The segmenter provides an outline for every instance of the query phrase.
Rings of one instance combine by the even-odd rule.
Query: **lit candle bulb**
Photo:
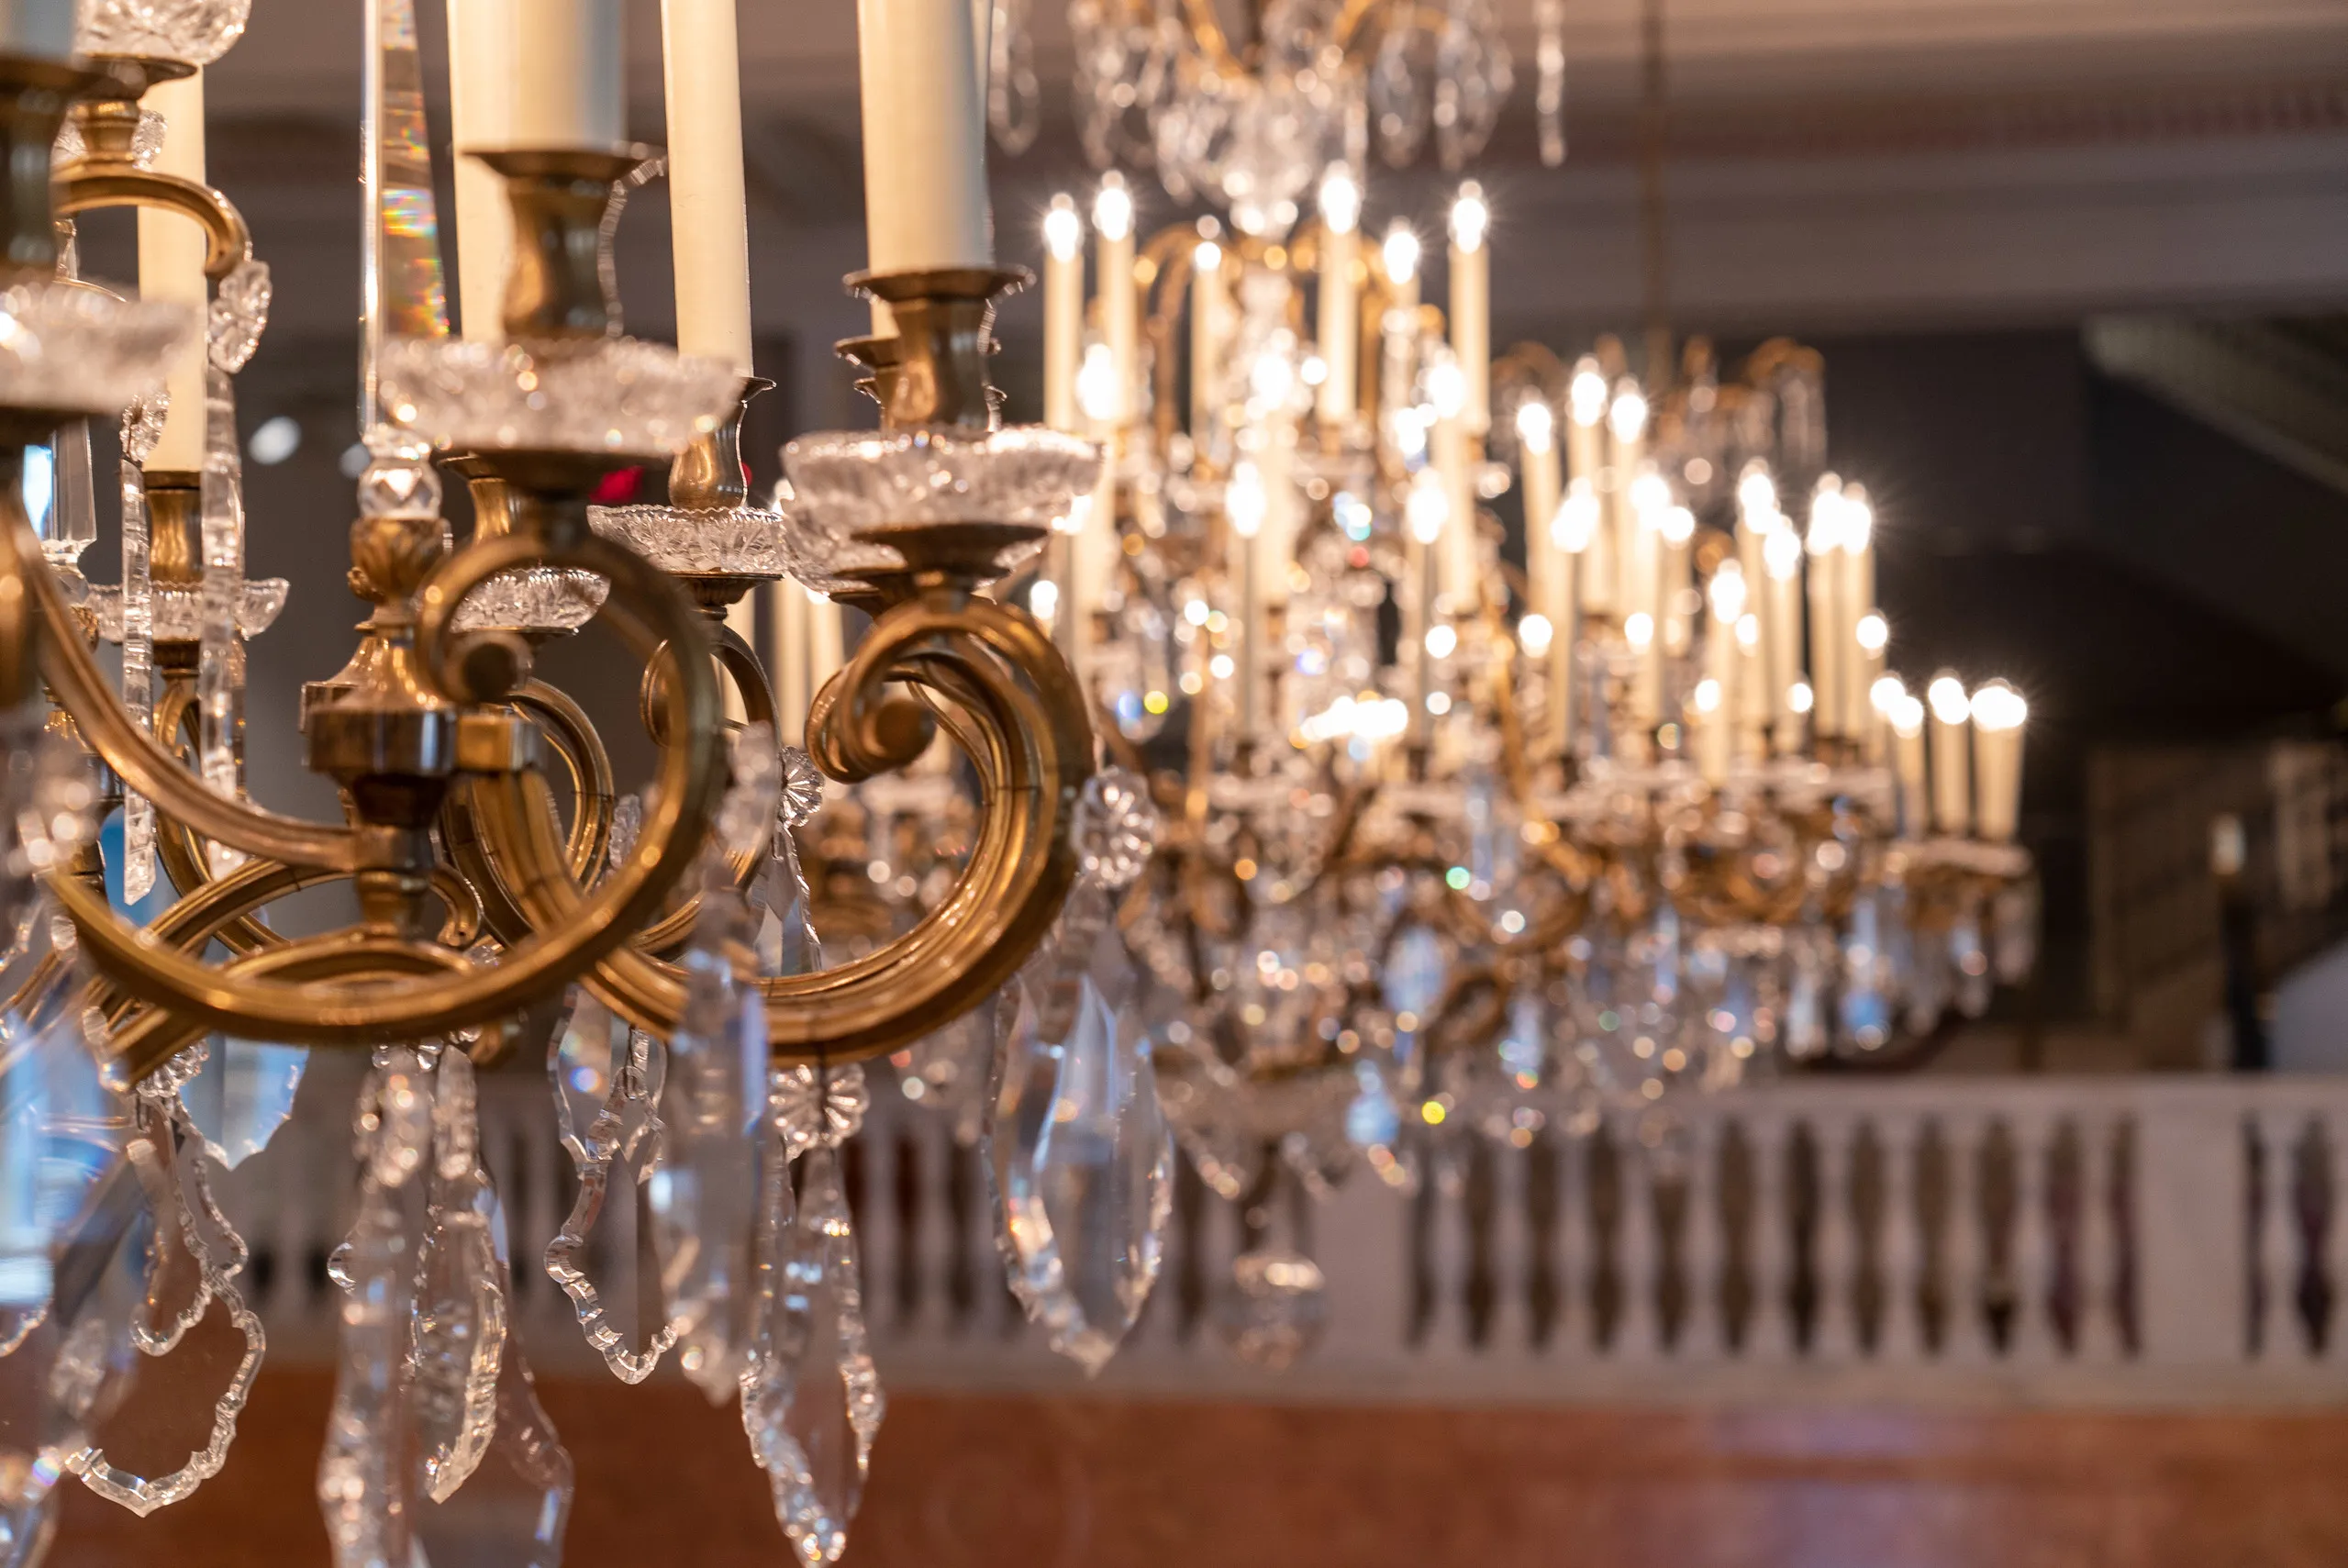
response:
[[[1569,565],[1550,528],[1561,503],[1561,476],[1553,413],[1546,402],[1535,395],[1519,405],[1515,417],[1526,528],[1527,579],[1531,606],[1556,625],[1563,624],[1563,600],[1571,591]]]
[[[1760,615],[1750,609],[1735,622],[1735,636],[1738,646],[1735,701],[1739,756],[1756,762],[1767,756],[1772,706],[1766,675],[1764,625]],[[1752,593],[1749,578],[1748,596],[1755,604],[1763,601]]]
[[[1221,445],[1219,384],[1222,378],[1221,358],[1231,310],[1229,284],[1225,274],[1226,253],[1219,239],[1220,226],[1211,216],[1199,221],[1200,239],[1192,252],[1191,350],[1192,434],[1200,452],[1215,452]]]
[[[1899,825],[1902,835],[1911,839],[1921,839],[1929,829],[1930,804],[1925,733],[1926,709],[1923,700],[1904,692],[1891,706],[1888,715],[1894,739],[1894,766],[1899,792]]]
[[[1595,504],[1599,493],[1607,432],[1605,427],[1610,399],[1606,379],[1595,356],[1585,356],[1577,364],[1568,387],[1565,435],[1566,473],[1569,481],[1586,483]],[[1618,612],[1619,568],[1616,558],[1617,537],[1601,521],[1595,525],[1579,570],[1581,607],[1588,614],[1608,617]]]
[[[1327,426],[1342,427],[1354,417],[1360,372],[1358,364],[1359,315],[1356,281],[1362,196],[1360,185],[1344,164],[1332,164],[1323,176],[1318,194],[1323,229],[1319,263],[1318,345],[1328,372],[1317,396],[1319,418]]]
[[[1868,694],[1874,680],[1883,673],[1882,645],[1869,650],[1865,627],[1869,617],[1881,620],[1875,606],[1875,573],[1873,540],[1874,514],[1864,485],[1850,483],[1842,487],[1837,510],[1841,572],[1840,607],[1851,637],[1856,640],[1862,654],[1845,666],[1844,719],[1847,734],[1858,740],[1868,725]]]
[[[1970,706],[1973,731],[1976,799],[1976,829],[1982,838],[1996,842],[2011,841],[2018,827],[2022,774],[2022,731],[2029,707],[2021,694],[2003,679],[1990,680],[1973,695]]]
[[[1763,651],[1778,753],[1795,756],[1801,749],[1801,718],[1791,704],[1791,695],[1799,679],[1803,546],[1789,519],[1779,516],[1762,541],[1765,573],[1764,612],[1762,617]]]
[[[1491,216],[1479,183],[1471,181],[1462,184],[1450,214],[1451,341],[1463,375],[1464,401],[1463,417],[1469,435],[1478,438],[1490,425],[1490,339],[1489,252],[1486,242]]]
[[[1850,668],[1855,672],[1853,682],[1860,693],[1851,704],[1853,738],[1864,743],[1866,760],[1875,763],[1883,761],[1883,718],[1879,691],[1889,635],[1887,622],[1879,613],[1871,610],[1860,618],[1853,635]]]
[[[1239,684],[1239,732],[1241,737],[1252,737],[1256,728],[1261,674],[1258,665],[1264,645],[1264,604],[1258,542],[1270,504],[1257,463],[1244,459],[1236,465],[1226,486],[1225,511],[1230,527],[1228,574],[1241,585],[1240,647],[1235,664]]]
[[[1931,744],[1933,827],[1942,834],[1963,835],[1970,830],[1972,812],[1970,762],[1967,732],[1971,704],[1963,683],[1953,672],[1942,672],[1931,684],[1926,693],[1932,720]]]
[[[1734,747],[1734,725],[1730,704],[1738,675],[1738,623],[1744,617],[1747,590],[1741,562],[1731,559],[1723,561],[1714,573],[1707,590],[1708,616],[1705,632],[1705,673],[1698,685],[1693,719],[1696,728],[1696,754],[1705,782],[1717,785],[1726,782]]]
[[[1136,272],[1135,215],[1132,196],[1121,175],[1114,171],[1105,175],[1093,206],[1093,226],[1096,238],[1096,287],[1101,303],[1102,330],[1109,353],[1116,385],[1108,408],[1108,426],[1120,431],[1138,412],[1137,395],[1140,372],[1140,303]]]
[[[1606,526],[1613,535],[1618,564],[1617,611],[1625,616],[1646,608],[1653,589],[1652,562],[1642,564],[1633,559],[1638,548],[1639,522],[1632,490],[1643,467],[1649,405],[1637,382],[1626,376],[1618,381],[1607,406],[1608,449],[1598,488],[1609,509]]]
[[[1591,478],[1577,475],[1545,530],[1559,556],[1563,590],[1557,600],[1563,607],[1563,618],[1557,618],[1548,657],[1552,731],[1563,746],[1572,744],[1577,714],[1576,658],[1586,592],[1596,579],[1593,568],[1601,510]]]
[[[1848,684],[1852,620],[1843,614],[1842,591],[1840,481],[1830,473],[1821,478],[1812,498],[1807,539],[1810,678],[1816,696],[1815,733],[1821,738],[1842,738],[1846,732],[1843,705]]]
[[[1447,493],[1447,520],[1439,543],[1439,585],[1447,611],[1457,616],[1471,613],[1480,601],[1472,433],[1466,421],[1465,378],[1455,361],[1432,364],[1426,376],[1428,394],[1436,417],[1430,455]]]
[[[1071,195],[1062,194],[1054,195],[1043,219],[1044,423],[1053,429],[1074,433],[1081,428],[1077,383],[1083,354],[1083,257],[1084,222]]]
[[[1674,505],[1664,509],[1658,528],[1663,549],[1658,602],[1664,655],[1676,659],[1686,654],[1691,645],[1697,596],[1693,587],[1692,543],[1696,530],[1695,516],[1688,507]]]

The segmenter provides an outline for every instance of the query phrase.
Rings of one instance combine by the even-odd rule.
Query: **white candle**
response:
[[[1627,617],[1646,608],[1653,590],[1654,563],[1634,562],[1640,526],[1632,491],[1645,462],[1645,430],[1650,408],[1637,383],[1628,376],[1619,379],[1608,405],[1607,417],[1608,453],[1597,489],[1609,506],[1608,525],[1614,537],[1619,572],[1616,597],[1618,611]]]
[[[1281,411],[1267,428],[1257,458],[1263,495],[1263,524],[1255,541],[1260,595],[1267,606],[1285,607],[1289,597],[1291,567],[1296,558],[1296,539],[1298,528],[1298,496],[1295,481],[1296,430],[1293,417]],[[1269,662],[1275,651],[1267,645],[1264,655]]]
[[[1931,752],[1933,826],[1941,834],[1962,835],[1970,830],[1972,809],[1967,737],[1970,703],[1963,684],[1953,673],[1943,672],[1933,679],[1926,694],[1932,719]]]
[[[786,579],[772,584],[771,613],[773,642],[766,655],[780,735],[787,743],[803,745],[807,721],[810,593],[796,581]]]
[[[1768,755],[1772,707],[1764,651],[1764,621],[1756,607],[1748,607],[1733,628],[1737,646],[1734,693],[1738,755],[1757,762]],[[1758,606],[1766,600],[1757,589],[1758,578],[1746,577],[1748,606]]]
[[[1061,644],[1080,673],[1086,670],[1090,650],[1096,638],[1096,614],[1105,606],[1116,572],[1119,539],[1116,515],[1118,488],[1113,470],[1106,464],[1085,513],[1083,526],[1071,541],[1066,559],[1068,569],[1063,580],[1065,590],[1057,607],[1057,626],[1062,628]]]
[[[1217,238],[1221,229],[1211,217],[1200,220],[1202,239],[1194,248],[1191,311],[1191,429],[1195,443],[1203,454],[1220,450],[1223,368],[1221,362],[1222,345],[1230,325],[1231,303],[1226,271],[1226,252]]]
[[[1600,507],[1590,478],[1577,475],[1545,531],[1560,555],[1562,582],[1555,585],[1554,610],[1549,612],[1553,628],[1549,657],[1552,726],[1562,745],[1571,747],[1577,704],[1575,655],[1588,588],[1596,578],[1594,568]]]
[[[1318,394],[1319,416],[1324,426],[1341,427],[1351,420],[1357,407],[1359,313],[1355,271],[1359,263],[1360,185],[1343,164],[1331,165],[1320,183],[1319,200],[1322,228],[1319,264],[1318,330],[1319,352],[1328,373]]]
[[[1850,687],[1846,701],[1846,714],[1851,738],[1863,743],[1866,761],[1879,763],[1884,760],[1886,700],[1897,680],[1884,675],[1889,630],[1886,619],[1872,609],[1859,619],[1849,651]]]
[[[75,0],[0,0],[0,50],[15,55],[62,60],[73,55],[76,12]]]
[[[1569,385],[1565,441],[1567,479],[1577,487],[1585,487],[1594,507],[1603,507],[1599,496],[1607,436],[1605,427],[1609,399],[1606,380],[1595,357],[1585,356],[1577,364]],[[1578,564],[1577,577],[1581,607],[1591,615],[1604,617],[1616,613],[1619,570],[1617,561],[1617,537],[1603,511],[1592,519],[1590,539]]]
[[[2017,831],[2022,773],[2022,728],[2027,717],[2027,702],[2013,686],[2000,679],[1990,681],[1973,695],[1970,705],[1973,732],[1976,795],[1976,828],[1981,837],[1995,842],[2010,842]]]
[[[1675,660],[1686,655],[1691,646],[1695,601],[1692,552],[1695,521],[1691,509],[1681,506],[1671,506],[1663,512],[1659,527],[1662,547],[1662,562],[1657,601],[1664,654]]]
[[[141,297],[181,301],[204,313],[208,307],[209,288],[205,271],[206,241],[203,229],[187,217],[142,206],[137,214]],[[201,473],[206,450],[206,342],[200,332],[167,372],[169,411],[161,435],[145,466],[150,472]],[[153,166],[157,172],[206,183],[205,73],[200,71],[186,78],[156,83],[144,96],[144,106],[160,113],[167,123],[164,142]]]
[[[727,361],[746,376],[752,370],[751,319],[736,0],[663,0],[663,53],[677,345],[687,355]]]
[[[1490,213],[1479,184],[1472,181],[1462,185],[1451,213],[1450,288],[1452,344],[1463,375],[1464,391],[1463,417],[1470,436],[1482,436],[1490,426],[1490,311],[1488,232]]]
[[[1532,608],[1555,622],[1557,592],[1570,570],[1552,529],[1562,497],[1562,480],[1555,435],[1555,417],[1548,404],[1537,396],[1521,403],[1516,414],[1521,490],[1523,500],[1528,586]]]
[[[1792,697],[1800,678],[1802,546],[1789,520],[1780,517],[1775,519],[1762,545],[1766,584],[1760,630],[1764,639],[1763,654],[1777,751],[1787,756],[1799,752],[1803,723]]]
[[[523,148],[613,148],[625,142],[622,0],[512,0],[514,26],[509,145]]]
[[[474,342],[502,342],[504,297],[510,264],[513,222],[503,177],[469,153],[509,146],[516,39],[512,0],[448,0],[451,143],[457,153],[454,170],[459,295],[463,337]]]
[[[1266,640],[1262,559],[1257,546],[1269,506],[1262,473],[1254,461],[1243,459],[1235,466],[1226,487],[1225,508],[1229,527],[1227,573],[1240,586],[1239,647],[1232,664],[1238,685],[1236,706],[1241,738],[1252,738],[1256,728],[1261,673],[1257,665]]]
[[[1889,716],[1894,740],[1894,767],[1898,784],[1900,832],[1907,838],[1922,839],[1929,829],[1930,806],[1925,734],[1926,708],[1922,700],[1906,694],[1893,707]]]
[[[1708,587],[1703,673],[1693,704],[1697,758],[1702,778],[1716,786],[1727,781],[1736,732],[1731,706],[1738,684],[1739,665],[1738,625],[1746,613],[1747,587],[1741,563],[1730,558],[1718,566]]]
[[[1438,585],[1445,611],[1453,616],[1470,615],[1480,603],[1475,499],[1472,469],[1472,448],[1462,408],[1450,400],[1438,403],[1438,416],[1431,439],[1431,457],[1445,494],[1445,521],[1438,543]]]
[[[985,162],[985,126],[969,0],[858,0],[859,47],[869,268],[880,273],[993,265],[994,253]]]
[[[1121,429],[1137,415],[1140,366],[1140,300],[1136,274],[1135,214],[1131,195],[1120,174],[1113,171],[1105,176],[1093,208],[1093,225],[1096,237],[1096,285],[1100,302],[1102,333],[1108,350],[1115,378],[1108,413],[1111,428]]]
[[[1846,615],[1842,598],[1844,583],[1841,556],[1839,482],[1831,474],[1822,478],[1812,501],[1807,546],[1810,680],[1816,701],[1814,729],[1820,738],[1839,738],[1847,733],[1843,707],[1849,679],[1845,666],[1851,655],[1853,617]]]
[[[1044,219],[1043,308],[1044,318],[1043,363],[1043,423],[1054,429],[1075,434],[1081,427],[1076,382],[1081,363],[1084,298],[1083,220],[1069,195],[1055,195]]]
[[[1843,487],[1838,510],[1837,536],[1841,546],[1840,609],[1858,651],[1847,666],[1843,711],[1846,732],[1857,740],[1870,728],[1872,683],[1882,673],[1885,639],[1868,631],[1867,617],[1876,615],[1875,555],[1872,538],[1874,517],[1864,486],[1854,484]],[[1883,629],[1878,615],[1877,630]]]

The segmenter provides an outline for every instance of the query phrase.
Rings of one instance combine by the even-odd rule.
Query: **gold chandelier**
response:
[[[211,1157],[188,1090],[242,1040],[367,1051],[358,1221],[335,1269],[351,1293],[319,1493],[339,1562],[408,1562],[495,1469],[531,1493],[517,1561],[557,1561],[569,1469],[504,1328],[510,1280],[473,1119],[473,1073],[511,1051],[526,1008],[569,995],[549,1063],[581,1196],[546,1262],[616,1373],[634,1382],[671,1347],[713,1396],[735,1394],[797,1552],[818,1562],[840,1551],[881,1406],[858,1323],[855,1250],[830,1151],[862,1116],[857,1062],[911,1045],[1013,984],[1075,890],[1129,881],[1147,848],[1143,806],[1096,772],[1087,706],[1044,631],[982,589],[1044,540],[1099,466],[1089,442],[996,424],[985,374],[993,300],[1023,275],[994,264],[984,176],[980,60],[965,0],[874,0],[862,16],[873,264],[850,282],[875,301],[880,429],[795,441],[789,515],[749,504],[738,442],[752,379],[732,0],[667,6],[681,351],[620,334],[608,231],[649,154],[619,138],[619,8],[606,0],[452,0],[464,337],[448,325],[412,0],[368,0],[362,476],[349,583],[373,607],[350,662],[303,696],[308,763],[340,786],[344,821],[300,821],[255,806],[241,787],[242,639],[265,628],[284,586],[245,584],[232,381],[265,327],[268,285],[237,208],[202,177],[199,75],[243,30],[244,0],[33,0],[0,10],[0,133],[10,153],[0,320],[0,704],[12,728],[0,907],[15,935],[0,1085],[0,1559],[37,1560],[65,1475],[141,1514],[188,1496],[221,1463],[262,1345],[236,1283],[244,1248],[206,1194]],[[907,767],[942,733],[960,750],[975,797],[966,855],[920,919],[818,971],[792,836],[822,791]],[[744,595],[792,571],[874,617],[853,657],[807,705],[806,753],[784,745],[770,675],[739,626]],[[248,1347],[184,1464],[139,1475],[109,1461],[104,1439],[149,1392],[140,1374],[215,1313]],[[577,701],[533,674],[538,647],[595,617],[644,661],[643,712],[660,762],[642,795],[617,801],[606,749]],[[124,582],[95,589],[78,572],[93,528],[83,421],[125,412]],[[634,1315],[590,1275],[584,1249],[615,1173],[635,1184],[646,1263]],[[70,218],[121,206],[142,211],[140,297],[78,280]],[[317,937],[273,930],[269,908],[293,892],[339,881],[355,894],[356,921]],[[593,506],[603,476],[657,459],[671,464],[664,506]],[[141,893],[154,853],[176,897],[142,929],[109,903],[107,873]],[[459,545],[440,514],[439,464],[469,484],[477,524]],[[28,458],[56,480],[38,519],[25,506]],[[102,631],[125,649],[119,693],[92,651]],[[119,808],[126,836],[111,869],[95,825]]]

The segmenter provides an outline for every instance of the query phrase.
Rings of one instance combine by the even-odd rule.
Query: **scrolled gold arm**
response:
[[[963,722],[948,727],[970,744],[984,798],[971,858],[948,896],[913,929],[862,960],[820,973],[763,980],[770,1042],[777,1060],[862,1060],[900,1048],[974,1006],[1007,982],[1045,936],[1075,876],[1069,829],[1079,792],[1092,772],[1092,736],[1082,693],[1046,634],[1024,611],[943,594],[902,604],[884,613],[818,703],[809,740],[839,767],[886,762],[896,748],[881,733],[882,691],[892,681],[931,688],[962,710]],[[681,972],[625,949],[603,961],[586,984],[596,995],[636,1025],[656,1031],[673,1029],[684,1004]],[[552,826],[527,797],[527,779],[484,778],[471,784],[483,830],[504,856],[545,858],[554,845]],[[577,919],[577,887],[542,884],[524,891],[529,917],[540,927]]]

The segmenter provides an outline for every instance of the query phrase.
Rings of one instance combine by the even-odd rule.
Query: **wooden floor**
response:
[[[910,1397],[893,1400],[849,1568],[2336,1568],[2348,1562],[2348,1416],[1555,1412]],[[713,1410],[684,1385],[548,1383],[543,1399],[578,1462],[581,1495],[569,1534],[568,1568],[715,1568],[789,1562],[732,1409]],[[141,1522],[68,1485],[67,1519],[50,1561],[60,1568],[280,1568],[328,1562],[311,1488],[328,1388],[318,1373],[287,1371],[262,1377],[228,1468],[189,1502]]]

